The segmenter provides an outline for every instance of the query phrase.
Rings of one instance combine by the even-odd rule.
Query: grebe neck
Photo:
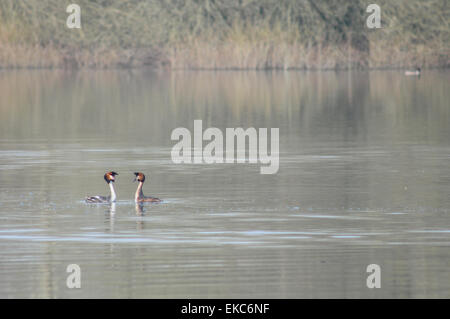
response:
[[[135,195],[135,202],[138,202],[139,200],[139,199],[144,197],[142,189],[143,187],[143,182],[139,182]]]
[[[109,184],[111,195],[111,199],[110,197],[111,202],[115,202],[117,198],[117,197],[114,187],[113,182],[110,182]]]

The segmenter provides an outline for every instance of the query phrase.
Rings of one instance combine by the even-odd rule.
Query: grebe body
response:
[[[85,201],[88,203],[113,203],[116,201],[117,197],[114,187],[115,177],[117,175],[119,175],[115,172],[112,171],[107,173],[103,176],[110,189],[110,196],[98,196],[100,195],[94,196],[90,196],[86,197]]]
[[[145,177],[144,173],[136,172],[134,181],[138,181],[138,186],[135,195],[135,201],[136,203],[149,202],[160,202],[162,201],[158,198],[148,196],[144,196],[142,188],[145,181]]]

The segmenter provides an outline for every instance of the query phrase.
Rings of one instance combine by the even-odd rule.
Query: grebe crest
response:
[[[119,174],[113,171],[110,172],[107,172],[104,176],[104,178],[107,183],[108,184],[115,181],[115,176]]]

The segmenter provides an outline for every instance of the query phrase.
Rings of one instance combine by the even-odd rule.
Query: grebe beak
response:
[[[135,174],[135,177],[133,181],[134,182],[138,181],[137,180],[137,176],[138,178],[139,173],[133,173]]]
[[[112,180],[110,181],[115,182],[115,176],[118,175],[119,175],[119,174],[113,171],[110,173],[111,179]]]

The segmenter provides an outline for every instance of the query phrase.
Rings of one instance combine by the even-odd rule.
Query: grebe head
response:
[[[113,171],[110,172],[106,173],[104,176],[105,181],[109,184],[110,182],[114,182],[115,180],[115,176],[119,174]]]
[[[145,180],[145,176],[144,174],[139,172],[136,172],[134,173],[135,175],[134,183],[135,181],[142,182],[142,184]]]

